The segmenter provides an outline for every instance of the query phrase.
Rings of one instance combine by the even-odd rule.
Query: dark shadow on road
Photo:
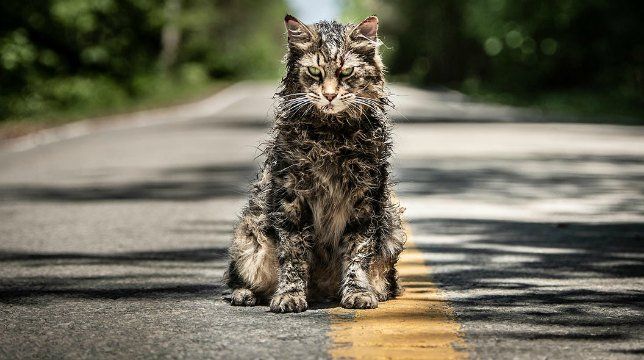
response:
[[[449,219],[415,218],[410,220],[413,236],[433,270],[435,283],[445,292],[471,344],[494,344],[498,341],[524,341],[526,345],[537,340],[560,343],[564,342],[611,343],[606,349],[623,349],[633,341],[642,341],[644,325],[644,223],[622,221],[613,223],[582,222],[593,217],[630,219],[644,213],[644,159],[638,156],[616,155],[610,156],[554,154],[515,157],[408,160],[399,162],[394,166],[400,200],[426,198],[427,206],[439,206],[446,199],[467,208],[468,203],[492,205],[504,210],[499,216],[503,219],[514,207],[533,217],[534,221],[515,221],[493,220],[493,214],[477,209],[483,218],[457,218]],[[547,214],[552,222],[539,221],[542,214]],[[528,211],[533,204],[541,207],[533,213]],[[565,220],[557,221],[558,214],[565,215]],[[431,213],[441,213],[438,207]]]
[[[507,221],[450,219],[419,219],[410,221],[414,236],[424,235],[429,241],[417,245],[421,251],[431,256],[430,266],[434,268],[434,278],[440,288],[448,293],[460,321],[470,325],[483,324],[487,327],[512,325],[532,327],[533,331],[494,335],[526,340],[536,339],[600,341],[632,338],[644,330],[644,290],[640,284],[644,275],[644,225],[640,223],[597,224],[571,223],[563,227],[550,223]],[[460,239],[456,241],[432,241],[432,237]]]
[[[193,299],[201,299],[208,298],[217,299],[220,295],[221,285],[214,282],[210,284],[198,284],[194,285],[182,283],[166,284],[160,284],[148,282],[129,287],[110,286],[103,288],[84,287],[80,288],[54,288],[46,286],[39,288],[0,288],[0,303],[19,305],[42,305],[54,301],[58,301],[72,298],[90,300],[125,300],[140,299],[165,301],[170,300]]]
[[[546,197],[591,198],[599,194],[621,194],[625,188],[644,197],[644,173],[640,171],[620,171],[620,169],[643,169],[644,159],[634,156],[568,156],[563,154],[559,156],[503,159],[494,161],[487,159],[481,163],[462,159],[445,161],[434,160],[396,163],[394,174],[398,184],[398,193],[402,196],[453,194],[462,198],[466,196],[478,196],[497,201],[521,201]],[[250,183],[256,176],[256,165],[249,163],[226,165],[209,165],[163,169],[146,176],[155,181],[139,181],[111,184],[66,186],[44,185],[0,185],[0,201],[57,202],[164,200],[197,201],[222,197],[245,197]],[[641,202],[631,196],[624,195],[606,211],[626,211],[644,214]],[[606,167],[614,167],[615,171],[607,171]]]
[[[616,353],[626,354],[639,355],[644,355],[644,348],[637,348],[635,349],[617,349],[611,350],[611,352]]]
[[[83,263],[110,264],[133,263],[143,261],[184,262],[210,262],[225,259],[228,250],[224,248],[201,248],[199,249],[183,249],[156,251],[129,252],[101,254],[99,253],[72,253],[68,252],[58,253],[42,253],[20,252],[0,251],[0,262],[14,261],[25,262],[23,265],[30,261],[36,262],[41,261],[48,263],[52,262],[64,265]]]
[[[518,202],[534,199],[555,198],[593,198],[600,194],[614,194],[622,196],[607,211],[626,211],[644,214],[644,208],[640,200],[623,194],[625,190],[644,197],[644,159],[636,156],[570,156],[563,155],[555,157],[533,157],[478,161],[463,159],[446,161],[404,162],[395,167],[395,176],[398,181],[399,194],[411,196],[418,195],[451,194],[458,195],[457,199],[466,196],[478,196],[488,200]]]
[[[229,197],[245,196],[251,180],[255,178],[256,168],[252,163],[233,165],[212,165],[166,169],[150,175],[150,178],[161,180],[81,186],[27,185],[0,185],[0,200],[6,201],[80,202],[87,201],[123,201],[146,200],[171,200],[196,201],[228,196]]]
[[[74,298],[80,298],[88,300],[113,299],[138,299],[161,300],[204,298],[220,298],[222,287],[220,278],[211,278],[203,274],[205,269],[222,271],[226,268],[227,248],[203,248],[201,249],[182,249],[162,251],[132,252],[103,254],[89,253],[52,253],[0,252],[0,265],[22,268],[37,268],[41,276],[36,276],[0,278],[0,303],[30,305],[46,304],[52,301]],[[106,275],[71,276],[69,271],[58,271],[57,268],[68,269],[75,266],[82,266],[81,273],[101,273]],[[124,271],[128,273],[115,275]]]

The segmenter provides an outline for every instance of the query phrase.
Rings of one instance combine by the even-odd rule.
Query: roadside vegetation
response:
[[[281,19],[288,9],[283,1],[165,0],[44,0],[39,1],[3,0],[0,4],[0,85],[0,136],[15,136],[27,131],[89,116],[96,116],[176,103],[211,93],[225,83],[239,79],[278,78],[281,71],[283,25]],[[644,5],[626,0],[555,0],[533,1],[485,0],[346,0],[342,19],[355,21],[375,12],[381,19],[381,36],[385,43],[383,50],[391,79],[423,87],[444,87],[462,91],[476,100],[535,107],[548,111],[593,116],[584,120],[630,124],[644,124],[644,26]]]
[[[279,40],[283,31],[282,18],[286,8],[281,2],[186,0],[45,0],[34,2],[15,0],[2,0],[0,6],[3,20],[0,24],[0,124],[5,137],[18,135],[31,129],[54,125],[84,117],[110,114],[175,103],[208,94],[232,79],[278,77],[282,48]]]
[[[583,120],[635,124],[644,124],[644,30],[641,23],[644,18],[644,3],[621,0],[553,0],[531,1],[493,0],[403,0],[392,2],[381,0],[350,0],[346,17],[353,18],[365,13],[377,13],[381,17],[386,60],[393,79],[427,87],[447,87],[459,90],[478,100],[541,108],[546,111],[593,116]]]

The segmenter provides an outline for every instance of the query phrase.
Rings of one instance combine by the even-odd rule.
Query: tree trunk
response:
[[[179,22],[181,10],[181,0],[166,0],[164,10],[165,23],[162,29],[161,38],[161,47],[160,60],[163,71],[166,72],[173,66],[176,60],[181,39],[181,29],[179,25]]]

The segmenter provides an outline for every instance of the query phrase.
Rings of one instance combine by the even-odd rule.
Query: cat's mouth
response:
[[[334,104],[330,103],[325,105],[320,108],[322,112],[326,113],[331,114],[338,112],[338,107],[333,105]]]
[[[339,103],[332,102],[322,105],[318,105],[318,107],[319,111],[325,114],[331,115],[340,113],[346,109],[346,105],[342,103]]]

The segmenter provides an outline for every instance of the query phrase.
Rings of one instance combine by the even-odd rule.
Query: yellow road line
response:
[[[397,299],[380,303],[378,309],[368,310],[350,310],[339,308],[331,310],[331,328],[330,335],[332,344],[329,354],[335,359],[467,359],[464,340],[459,333],[459,325],[454,319],[453,311],[445,301],[429,278],[430,268],[424,264],[422,254],[411,241],[411,234],[407,230],[408,240],[397,267],[406,293]]]

